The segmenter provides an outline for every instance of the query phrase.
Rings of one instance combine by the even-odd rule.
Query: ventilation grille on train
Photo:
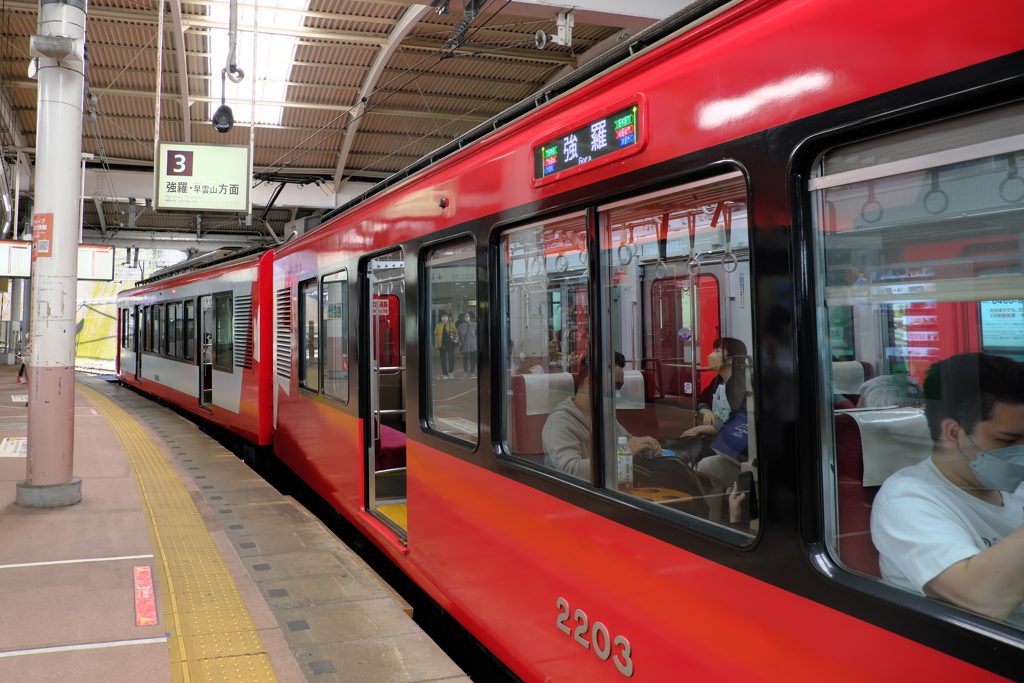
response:
[[[234,301],[234,367],[252,369],[254,352],[252,305],[252,296],[235,296]]]
[[[276,374],[282,378],[291,379],[291,289],[287,287],[277,291],[276,298]]]

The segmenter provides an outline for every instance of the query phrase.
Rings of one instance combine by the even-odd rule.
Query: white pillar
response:
[[[28,452],[26,480],[17,484],[17,504],[28,507],[56,507],[75,504],[81,501],[81,479],[73,475],[75,324],[79,219],[78,197],[81,180],[81,134],[83,109],[86,0],[40,0],[38,34],[31,38],[31,56],[38,61],[38,100],[37,145],[33,243],[30,332],[32,351],[29,368]]]

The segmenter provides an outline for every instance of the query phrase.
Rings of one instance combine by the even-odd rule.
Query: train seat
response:
[[[542,431],[548,416],[558,403],[574,395],[574,382],[571,373],[554,373],[514,375],[510,377],[512,398],[510,412],[509,446],[515,456],[539,463],[543,462]]]
[[[380,439],[378,443],[377,455],[375,459],[375,471],[380,471],[406,467],[406,433],[383,424],[380,428]]]
[[[887,477],[903,467],[919,462],[931,454],[932,444],[923,412],[915,408],[859,410],[835,413],[838,521],[839,533],[838,545],[840,560],[849,568],[879,578],[878,554],[870,538],[870,517],[872,504],[879,488]]]
[[[855,404],[860,392],[860,387],[866,379],[871,379],[874,375],[873,368],[870,363],[862,361],[833,361],[832,366],[833,390],[835,394],[845,397]]]
[[[661,438],[662,432],[654,400],[653,389],[653,373],[634,370],[625,370],[623,387],[615,401],[617,420],[633,436],[651,436],[657,439]]]

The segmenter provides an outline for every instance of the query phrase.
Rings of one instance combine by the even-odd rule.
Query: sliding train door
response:
[[[365,437],[366,509],[384,522],[404,539],[407,535],[408,517],[406,498],[406,484],[405,335],[403,325],[405,318],[404,256],[400,249],[363,261],[360,274],[364,287],[361,295],[368,314],[368,324],[362,332],[362,347],[368,351],[360,355],[361,394],[360,403],[366,431]]]

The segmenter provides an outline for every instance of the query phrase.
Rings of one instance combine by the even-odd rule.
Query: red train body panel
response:
[[[403,395],[408,520],[404,536],[374,513],[366,483],[374,477],[367,454],[376,425],[367,409],[372,370],[365,362],[377,339],[360,328],[340,370],[346,374],[348,400],[335,400],[301,385],[311,363],[297,352],[308,329],[297,306],[301,285],[343,270],[360,309],[387,293],[366,289],[367,255],[375,258],[406,241],[419,244],[434,233],[489,218],[482,236],[515,212],[568,210],[589,203],[588,187],[607,188],[621,178],[624,192],[664,182],[656,169],[695,152],[768,131],[1019,52],[1024,6],[1012,1],[986,3],[986,11],[964,12],[958,3],[751,0],[734,6],[651,49],[331,220],[311,233],[252,262],[153,284],[125,297],[126,306],[149,300],[173,287],[252,276],[253,309],[262,353],[276,340],[276,366],[266,357],[243,376],[241,411],[230,416],[215,407],[209,418],[261,444],[269,443],[272,409],[274,453],[359,528],[518,675],[527,681],[672,680],[989,680],[999,676],[913,639],[865,621],[850,604],[860,595],[811,568],[797,505],[767,498],[768,508],[793,510],[785,538],[766,521],[759,547],[722,551],[735,569],[657,536],[685,538],[691,532],[655,515],[645,534],[602,501],[586,509],[555,486],[535,486],[532,474],[492,455],[502,449],[497,408],[504,398],[481,397],[479,446],[439,439],[423,427],[421,382],[428,377],[432,320],[413,297],[402,317],[409,353],[392,372]],[[547,182],[533,182],[534,147],[632,101],[639,101],[646,138],[639,152]],[[799,595],[752,570],[767,547],[787,553],[812,585]],[[758,426],[764,441],[786,447],[764,455],[767,467],[794,474],[792,481],[774,480],[789,495],[796,495],[796,469],[784,469],[801,447],[778,426],[766,423]],[[121,357],[121,379],[198,413],[196,397],[131,373],[133,358]],[[783,196],[758,215],[757,230],[794,224],[791,197]],[[558,626],[575,625],[577,609],[602,624],[608,642],[594,643],[593,628],[577,637]],[[401,252],[407,280],[415,281],[417,253]],[[485,387],[497,393],[499,360],[491,358]],[[363,313],[350,315],[357,329],[371,319]],[[920,627],[920,617],[909,617],[905,633]],[[480,273],[486,287],[497,275]],[[950,627],[949,639],[966,637]],[[594,654],[608,645],[608,658]]]

